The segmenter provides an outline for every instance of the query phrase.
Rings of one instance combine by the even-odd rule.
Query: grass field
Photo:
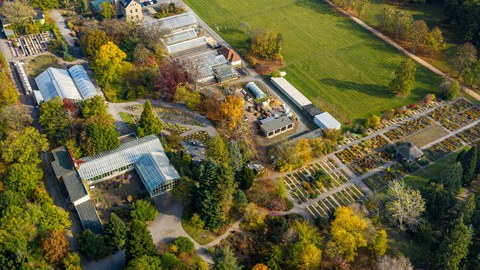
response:
[[[430,92],[434,92],[441,78],[421,67],[417,67],[417,81],[411,96],[405,99],[397,98],[388,90],[387,86],[400,62],[405,59],[403,55],[347,18],[339,15],[321,0],[245,0],[241,1],[223,0],[186,0],[187,4],[227,41],[239,51],[244,52],[247,45],[248,36],[244,35],[240,28],[240,23],[244,21],[250,25],[252,32],[261,29],[270,29],[283,34],[285,41],[283,54],[287,65],[284,69],[287,73],[286,78],[317,105],[330,111],[344,122],[366,118],[373,114],[380,114],[383,110],[404,105],[418,101]]]

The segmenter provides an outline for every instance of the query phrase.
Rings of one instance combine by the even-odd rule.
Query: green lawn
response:
[[[421,66],[417,70],[417,82],[411,97],[404,99],[396,98],[389,92],[387,86],[400,62],[406,57],[347,18],[337,14],[321,0],[244,0],[240,1],[224,0],[185,0],[191,7],[228,42],[241,52],[245,51],[248,37],[240,29],[240,23],[244,21],[248,23],[253,31],[264,28],[283,33],[285,41],[283,53],[286,61],[286,78],[317,105],[330,111],[344,122],[366,118],[387,109],[400,106],[418,101],[430,92],[434,92],[441,79]]]

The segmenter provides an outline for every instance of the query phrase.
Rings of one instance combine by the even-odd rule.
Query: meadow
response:
[[[283,53],[287,65],[281,69],[287,72],[286,78],[319,107],[329,111],[336,116],[344,123],[365,119],[374,114],[378,114],[387,109],[398,107],[420,101],[426,94],[436,92],[441,78],[421,66],[417,66],[416,83],[411,95],[407,98],[397,98],[389,90],[387,86],[400,62],[406,57],[347,18],[337,13],[321,0],[244,0],[240,1],[224,0],[185,0],[187,4],[229,43],[241,53],[246,51],[250,34],[261,29],[267,29],[282,33],[285,41]],[[247,22],[251,27],[251,32],[246,36],[240,28],[241,22]]]

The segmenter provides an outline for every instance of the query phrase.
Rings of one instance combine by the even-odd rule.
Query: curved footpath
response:
[[[438,69],[424,60],[402,47],[391,39],[375,29],[370,26],[358,18],[352,15],[344,10],[340,8],[329,0],[323,0],[337,10],[346,16],[351,19],[356,23],[386,42],[408,56],[415,61],[438,75],[451,78],[451,77]],[[480,95],[467,87],[462,85],[465,92],[480,102]]]

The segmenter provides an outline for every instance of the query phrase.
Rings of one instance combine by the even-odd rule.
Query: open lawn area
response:
[[[405,138],[402,140],[408,141],[414,144],[418,147],[421,147],[444,136],[448,135],[448,132],[441,126],[437,124],[431,126],[426,129],[419,132],[411,136]]]
[[[285,41],[283,53],[286,61],[286,78],[318,106],[331,112],[345,123],[349,121],[364,119],[373,114],[379,114],[384,110],[416,102],[430,92],[435,92],[441,78],[422,67],[417,66],[417,80],[414,90],[409,98],[396,98],[389,90],[387,86],[400,62],[406,57],[347,18],[338,14],[321,0],[245,0],[241,1],[221,0],[186,0],[187,4],[226,40],[240,52],[245,52],[249,35],[245,35],[240,28],[241,22],[247,22],[251,27],[252,32],[263,28],[282,33]]]

